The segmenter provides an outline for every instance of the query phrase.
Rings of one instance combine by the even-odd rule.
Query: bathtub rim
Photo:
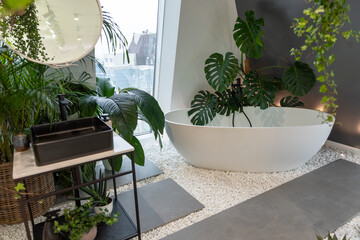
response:
[[[328,113],[317,110],[304,108],[284,107],[269,107],[272,108],[279,108],[290,109],[294,109],[302,111],[314,111],[312,112],[322,113],[326,115],[331,115],[333,118],[333,122],[329,123],[324,122],[319,124],[302,125],[286,126],[265,127],[242,127],[222,126],[211,126],[195,125],[182,123],[171,121],[166,118],[167,115],[173,112],[179,111],[183,111],[185,110],[186,112],[192,108],[180,108],[172,110],[164,114],[165,118],[165,122],[168,123],[189,127],[201,128],[205,128],[226,129],[283,129],[290,128],[311,127],[317,127],[325,125],[332,128],[336,120],[336,118],[332,115]],[[257,108],[259,107],[248,106],[244,106],[244,108]],[[229,117],[230,115],[229,116],[225,116],[225,117]]]

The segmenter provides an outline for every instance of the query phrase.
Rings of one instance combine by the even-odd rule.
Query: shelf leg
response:
[[[113,177],[113,185],[114,189],[115,201],[117,200],[117,192],[116,179],[117,178]],[[112,174],[113,176],[115,175],[114,164],[113,158],[110,158],[112,170]]]
[[[136,216],[136,220],[138,235],[138,239],[141,240],[141,233],[140,218],[139,211],[138,196],[137,189],[136,176],[135,167],[134,156],[134,152],[131,152],[131,158],[132,170],[134,194],[135,206]]]
[[[27,204],[29,215],[32,225],[33,228],[35,224],[34,225],[34,221],[32,211],[30,202],[27,202]],[[26,180],[23,180],[23,182],[25,189],[25,198],[28,200],[29,199],[27,187],[26,182]]]
[[[82,174],[81,167],[79,166],[71,169],[72,175],[74,182],[74,186],[80,185],[82,182]],[[80,196],[79,189],[75,189],[74,192],[75,199],[76,198],[80,198]],[[81,201],[79,200],[75,200],[76,206],[79,207],[81,206]]]
[[[24,205],[22,198],[19,201],[20,205],[20,209],[21,213],[23,219],[26,232],[27,238],[28,240],[32,240],[31,234],[30,232],[29,225],[27,219],[25,209],[27,208]],[[25,180],[23,180],[24,186],[26,185]]]

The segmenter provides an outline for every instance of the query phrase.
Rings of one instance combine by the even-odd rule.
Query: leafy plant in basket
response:
[[[355,31],[351,29],[344,30],[345,25],[351,22],[348,13],[351,10],[347,0],[309,0],[308,3],[311,4],[307,9],[303,10],[303,17],[294,19],[294,23],[292,27],[296,35],[304,40],[304,44],[299,48],[293,48],[290,52],[295,58],[299,62],[304,52],[310,50],[315,56],[313,63],[319,74],[318,75],[317,79],[321,84],[319,92],[324,94],[321,103],[324,104],[323,111],[331,111],[332,115],[336,116],[336,111],[338,107],[336,103],[337,90],[333,71],[331,67],[335,59],[335,55],[331,51],[338,39],[342,37],[347,40],[353,37],[359,42],[360,40],[360,31]],[[333,118],[329,115],[326,120],[332,122]]]
[[[275,106],[274,101],[277,91],[282,90],[288,91],[291,94],[281,99],[280,105],[284,107],[295,107],[304,105],[298,98],[308,93],[313,86],[316,80],[313,70],[305,63],[297,61],[288,66],[269,66],[259,69],[249,69],[247,61],[243,61],[244,53],[246,58],[253,58],[257,59],[262,57],[265,48],[262,39],[263,34],[262,29],[264,22],[263,18],[257,19],[253,11],[250,10],[245,12],[245,20],[238,18],[234,26],[233,37],[237,46],[242,51],[241,62],[236,58],[233,53],[227,52],[224,57],[221,53],[214,53],[206,60],[204,69],[206,78],[209,84],[215,91],[215,93],[202,90],[196,95],[191,103],[191,108],[188,112],[191,122],[195,125],[204,125],[208,123],[218,114],[224,115],[228,116],[237,112],[243,112],[243,106],[249,106],[259,107],[265,109],[271,106]],[[281,79],[276,79],[268,75],[262,73],[262,71],[271,68],[285,68]]]
[[[90,201],[79,207],[75,207],[73,210],[65,209],[63,214],[64,222],[54,221],[54,232],[56,233],[65,232],[69,232],[69,236],[70,240],[80,240],[86,234],[91,234],[95,233],[92,239],[94,239],[96,235],[96,230],[92,229],[97,227],[95,226],[100,223],[104,223],[108,225],[111,225],[117,222],[117,218],[119,213],[111,215],[112,216],[107,216],[103,214],[96,214],[92,212],[92,205],[91,201]]]
[[[110,79],[106,78],[97,78],[96,96],[85,96],[80,103],[81,116],[88,116],[101,115],[103,112],[109,114],[110,119],[112,122],[113,129],[120,135],[130,144],[134,147],[135,151],[134,157],[137,164],[143,166],[145,159],[144,152],[140,142],[134,135],[134,131],[137,125],[138,120],[142,120],[149,124],[153,132],[155,139],[159,139],[160,146],[162,146],[161,140],[161,136],[163,133],[165,122],[164,114],[156,100],[151,95],[144,91],[134,88],[119,89],[118,93],[115,93],[115,87],[110,83]],[[114,162],[115,170],[119,172],[121,165],[121,158],[116,158]]]

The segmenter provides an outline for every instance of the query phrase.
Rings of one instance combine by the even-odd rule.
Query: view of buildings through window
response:
[[[153,95],[154,81],[155,58],[157,37],[156,30],[157,24],[158,4],[158,0],[102,0],[101,3],[105,11],[108,11],[118,24],[122,32],[125,36],[129,45],[128,50],[130,63],[128,63],[122,49],[118,49],[116,55],[109,53],[107,45],[105,40],[99,40],[95,49],[95,56],[102,64],[106,71],[105,75],[100,69],[95,70],[97,77],[105,77],[109,78],[116,89],[132,87],[141,89]],[[136,134],[148,133],[151,130],[145,122],[139,121],[137,129],[135,131]]]

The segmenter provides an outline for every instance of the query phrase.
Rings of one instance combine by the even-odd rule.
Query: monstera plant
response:
[[[113,129],[135,148],[135,152],[134,156],[136,164],[143,166],[145,158],[143,149],[140,142],[133,134],[139,120],[144,121],[149,124],[153,132],[155,139],[159,139],[160,146],[162,146],[160,135],[162,135],[165,123],[164,114],[156,100],[151,95],[144,91],[134,88],[119,89],[117,93],[115,93],[115,88],[111,83],[109,78],[97,78],[96,96],[84,96],[80,103],[81,116],[90,116],[99,115],[103,113],[108,113],[112,122]],[[121,166],[122,160],[121,158],[117,158],[115,162],[115,170],[118,171]]]
[[[284,107],[295,107],[304,105],[298,98],[308,93],[314,85],[316,79],[313,70],[305,63],[297,61],[288,66],[269,66],[259,69],[249,69],[248,64],[244,64],[243,57],[257,59],[262,57],[265,48],[262,39],[264,34],[262,30],[264,23],[263,18],[257,19],[253,11],[246,11],[244,20],[238,18],[234,26],[233,37],[237,46],[243,54],[240,61],[231,52],[227,52],[224,57],[221,53],[213,53],[205,62],[205,76],[209,84],[215,91],[214,93],[202,90],[196,95],[191,103],[191,108],[188,112],[191,122],[195,125],[203,125],[207,124],[218,114],[224,115],[228,116],[237,112],[243,112],[243,106],[249,106],[259,107],[265,109],[271,106],[275,106],[274,101],[277,91],[282,90],[288,91],[290,95],[285,97],[280,100],[280,105]],[[269,75],[263,74],[261,70],[275,68],[285,68],[281,79],[277,79]]]

